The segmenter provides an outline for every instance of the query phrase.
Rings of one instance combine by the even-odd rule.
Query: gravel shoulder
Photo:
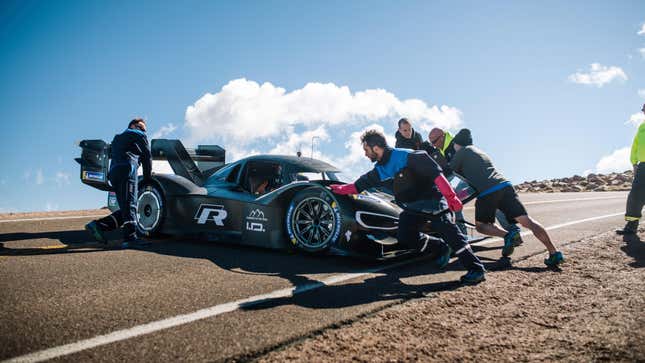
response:
[[[0,213],[0,221],[5,220],[23,219],[30,218],[52,218],[57,217],[80,216],[85,216],[106,215],[110,214],[109,209],[105,208],[99,209],[80,210],[58,211],[29,212],[4,213]]]
[[[542,270],[542,254],[514,263],[512,268],[488,273],[488,281],[476,286],[430,294],[424,298],[411,300],[342,326],[332,327],[256,358],[262,362],[309,361],[347,361],[370,362],[418,361],[645,361],[645,230],[641,229],[639,237],[625,240],[611,232],[570,244],[563,249],[567,258],[560,271]]]

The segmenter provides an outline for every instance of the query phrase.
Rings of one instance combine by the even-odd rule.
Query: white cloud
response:
[[[55,181],[59,187],[70,184],[70,175],[61,171],[58,171],[55,176]]]
[[[154,133],[152,135],[150,138],[151,139],[163,138],[168,135],[174,132],[177,128],[173,123],[170,123],[164,126],[163,126],[158,130]]]
[[[342,170],[345,181],[351,182],[374,167],[373,163],[365,156],[360,137],[367,130],[373,129],[383,132],[390,147],[395,144],[395,138],[387,133],[385,133],[383,126],[376,124],[371,124],[357,131],[352,133],[344,144],[346,151],[344,156],[334,160],[333,164]]]
[[[643,59],[645,59],[645,48],[639,48],[638,51]]]
[[[645,35],[645,24],[644,22],[641,26],[641,28],[638,32],[637,34],[640,35]]]
[[[325,126],[358,126],[381,120],[393,122],[404,116],[426,128],[430,125],[450,129],[458,127],[461,123],[462,113],[458,108],[446,106],[428,106],[424,101],[417,99],[400,100],[393,94],[383,89],[369,89],[352,93],[348,86],[337,86],[332,83],[308,83],[302,88],[289,92],[268,82],[262,84],[244,79],[237,79],[231,81],[215,94],[207,93],[186,110],[185,125],[189,133],[189,143],[217,139],[240,146],[268,138],[279,137],[297,125],[307,128]]]
[[[57,211],[59,209],[59,205],[58,204],[54,204],[50,202],[47,202],[45,206],[45,211]]]
[[[588,73],[579,72],[569,75],[568,80],[574,83],[588,85],[597,85],[595,86],[600,87],[614,80],[627,80],[628,78],[624,71],[620,67],[612,66],[608,67],[597,63],[592,63]]]
[[[631,115],[629,120],[625,123],[628,124],[630,124],[636,127],[639,127],[641,123],[645,121],[645,114],[641,112],[639,112]]]
[[[34,184],[41,185],[44,183],[44,178],[43,174],[42,169],[37,169],[35,173],[35,177],[34,181],[36,183]]]
[[[595,172],[604,174],[614,172],[621,172],[632,169],[632,166],[630,162],[630,157],[631,147],[625,147],[620,149],[616,150],[611,154],[603,157],[597,163],[595,168]]]
[[[637,92],[638,94],[641,98],[645,98],[645,89],[639,89]]]
[[[321,153],[319,152],[320,142],[324,141],[328,141],[330,137],[324,126],[320,126],[314,130],[310,130],[300,134],[294,133],[293,130],[287,130],[289,136],[287,140],[278,144],[273,149],[269,150],[269,154],[296,155],[297,151],[301,151],[303,156],[311,156],[312,144],[313,142],[314,156],[316,158],[320,158]]]

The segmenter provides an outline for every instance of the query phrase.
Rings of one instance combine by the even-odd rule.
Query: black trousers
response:
[[[469,270],[484,270],[483,264],[473,252],[468,243],[466,235],[461,232],[455,223],[451,221],[449,214],[445,213],[439,216],[433,216],[403,209],[405,210],[399,215],[398,236],[398,241],[404,246],[417,249],[421,248],[421,235],[420,230],[423,224],[430,220],[432,229],[438,233],[442,240],[431,238],[429,247],[432,249],[440,249],[442,245],[447,243],[455,253],[462,265]]]
[[[636,168],[631,190],[630,191],[627,200],[625,220],[630,221],[638,221],[642,216],[642,209],[645,203],[645,162],[640,162]]]
[[[119,165],[111,168],[108,177],[114,189],[120,209],[114,212],[110,215],[100,219],[96,222],[103,231],[110,231],[121,227],[125,239],[134,239],[138,236],[136,235],[138,187],[137,166],[129,165]]]

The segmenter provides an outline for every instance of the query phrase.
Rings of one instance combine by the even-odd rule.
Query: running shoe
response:
[[[560,263],[564,261],[564,257],[562,253],[559,251],[554,252],[556,253],[550,254],[549,258],[545,259],[544,262],[546,266],[553,267],[558,266]]]
[[[486,280],[485,276],[485,272],[484,270],[476,269],[477,270],[471,269],[466,274],[461,277],[460,281],[465,284],[477,284],[481,282]]]
[[[441,249],[438,251],[437,256],[433,261],[434,266],[439,269],[443,269],[449,264],[452,252],[451,247],[444,243],[441,244]]]
[[[504,245],[502,251],[502,256],[505,257],[509,257],[514,251],[514,249],[516,245],[516,241],[519,236],[519,231],[515,230],[511,230],[513,231],[508,232],[504,238]]]

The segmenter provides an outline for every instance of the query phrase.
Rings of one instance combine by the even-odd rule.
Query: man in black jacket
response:
[[[464,283],[474,284],[485,280],[485,270],[483,265],[471,250],[465,235],[461,233],[449,215],[449,211],[461,211],[462,204],[447,180],[441,172],[441,168],[423,151],[414,151],[407,149],[390,148],[382,134],[375,130],[368,130],[361,137],[365,154],[371,161],[376,163],[375,168],[363,175],[354,183],[342,185],[331,185],[330,187],[334,193],[344,195],[356,193],[391,181],[396,202],[403,210],[400,215],[397,236],[399,243],[405,246],[422,249],[424,244],[429,243],[431,250],[439,252],[435,262],[438,268],[444,268],[449,263],[452,247],[461,264],[469,270],[460,280]],[[434,231],[440,234],[443,240],[428,238],[430,237],[420,232],[421,227],[430,219]]]
[[[419,150],[423,141],[422,136],[413,129],[410,122],[405,118],[401,118],[398,122],[398,130],[395,135],[396,139],[395,148],[402,148],[414,150]]]
[[[86,224],[85,229],[91,233],[95,239],[103,243],[107,243],[103,233],[121,227],[124,239],[121,247],[126,248],[131,244],[139,242],[136,229],[137,217],[138,179],[137,171],[140,164],[143,168],[143,178],[145,182],[151,179],[151,150],[146,134],[146,124],[144,119],[136,118],[131,121],[124,132],[115,136],[112,141],[110,152],[111,163],[108,178],[115,192],[120,209],[105,217]]]
[[[468,179],[479,192],[475,206],[476,230],[483,234],[504,238],[504,246],[501,253],[505,258],[511,255],[518,243],[516,236],[513,231],[501,229],[494,223],[496,210],[501,210],[509,221],[518,222],[527,229],[531,230],[535,237],[543,243],[549,252],[549,257],[543,262],[548,266],[556,266],[565,260],[563,254],[557,251],[545,229],[535,220],[530,217],[514,189],[512,184],[497,171],[488,155],[465,140],[454,138],[456,152],[450,163],[453,170]]]
[[[423,142],[421,148],[429,154],[439,165],[443,170],[444,174],[448,176],[453,173],[450,163],[456,152],[455,145],[456,141],[460,141],[462,145],[472,145],[473,141],[471,131],[466,128],[462,129],[453,137],[448,133],[438,128],[433,128],[429,135],[430,142]],[[505,230],[512,232],[513,238],[516,244],[519,245],[523,243],[520,233],[520,228],[515,224],[510,222],[501,211],[497,210],[495,216]],[[463,213],[456,213],[459,227],[463,233],[466,233],[466,226],[458,221],[464,220]],[[444,144],[448,141],[447,145]]]

